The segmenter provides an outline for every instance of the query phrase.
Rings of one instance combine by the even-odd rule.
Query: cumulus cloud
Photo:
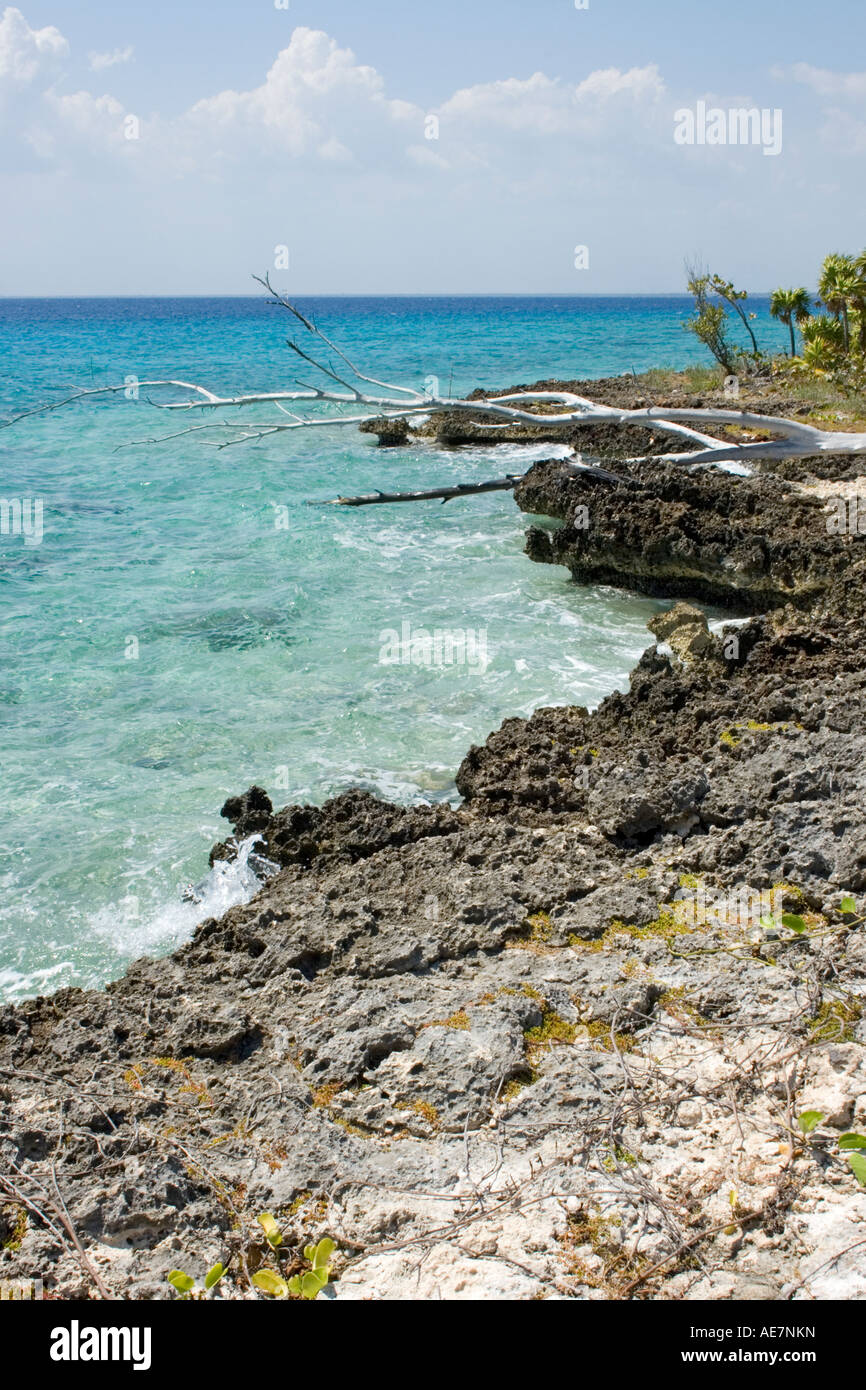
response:
[[[82,256],[89,257],[92,281],[102,284],[105,260],[131,246],[139,260],[183,265],[196,288],[219,282],[227,265],[244,263],[293,237],[292,264],[341,288],[388,284],[399,273],[412,288],[440,276],[464,287],[511,283],[512,265],[523,264],[527,281],[573,259],[571,247],[593,240],[593,267],[608,261],[612,278],[634,236],[636,209],[646,209],[687,245],[705,237],[705,206],[727,209],[717,235],[727,246],[731,219],[774,193],[767,166],[751,149],[681,148],[673,142],[674,112],[699,93],[669,90],[657,65],[598,69],[567,80],[539,71],[445,91],[432,111],[387,89],[382,74],[322,30],[297,26],[258,84],[203,94],[178,115],[129,111],[111,91],[64,89],[74,56],[57,27],[35,28],[12,6],[0,17],[0,173],[11,187],[0,190],[12,212],[5,225],[11,274],[30,255],[44,279],[36,245],[51,232],[40,220],[37,204],[69,191],[68,215],[81,224],[69,257],[77,275]],[[833,109],[820,114],[840,131],[843,100],[862,94],[866,74],[837,75],[801,63],[783,75],[812,107],[833,91]],[[132,57],[132,46],[80,56],[110,89],[112,71]],[[863,149],[863,129],[850,118],[843,131],[849,150]],[[661,265],[674,243],[661,229],[649,233]],[[30,205],[9,182],[38,172]],[[805,137],[825,153],[827,136],[814,120]],[[784,169],[808,170],[810,162],[796,149]],[[733,104],[732,93],[718,93],[717,105]],[[653,273],[644,250],[640,276]],[[766,104],[745,94],[736,105]],[[782,160],[771,179],[783,178]]]
[[[441,123],[441,138],[428,139],[428,113],[409,100],[388,96],[381,74],[323,31],[298,26],[259,86],[246,90],[228,89],[203,97],[177,118],[149,120],[138,166],[159,165],[166,175],[185,175],[195,167],[211,174],[238,165],[249,167],[288,159],[359,170],[374,168],[408,176],[423,171],[458,172],[505,164],[510,150],[520,151],[521,138],[584,137],[611,127],[624,115],[638,132],[646,122],[634,122],[634,110],[657,108],[666,88],[656,67],[599,70],[573,85],[537,72],[527,78],[508,78],[461,89],[444,101],[435,118]],[[17,128],[19,140],[43,161],[63,158],[65,128],[71,157],[90,139],[95,153],[121,149],[123,109],[114,97],[83,92],[58,98],[51,85],[58,60],[68,54],[69,44],[56,28],[32,30],[18,10],[7,9],[0,24],[0,91],[3,73],[29,85],[38,101],[19,106]],[[91,70],[101,71],[130,59],[132,46],[89,56]]]
[[[443,116],[463,119],[472,125],[497,127],[502,130],[528,130],[543,134],[576,132],[590,120],[602,115],[602,106],[612,98],[626,96],[638,101],[655,102],[663,95],[665,88],[657,67],[651,65],[640,69],[634,68],[624,72],[614,68],[596,71],[577,85],[568,84],[539,72],[524,80],[513,78],[475,85],[456,92],[442,107]]]
[[[26,86],[39,77],[52,75],[60,60],[68,54],[69,46],[67,41],[55,26],[47,26],[38,30],[31,28],[18,8],[7,7],[0,18],[0,80],[5,85]]]
[[[279,53],[261,86],[246,92],[227,90],[198,101],[178,124],[178,134],[194,139],[199,149],[218,148],[221,156],[242,151],[245,158],[282,153],[298,158],[311,156],[326,160],[364,160],[379,157],[415,123],[413,134],[420,129],[424,114],[410,103],[386,98],[382,77],[372,67],[356,63],[354,53],[323,32],[301,27],[293,31],[289,45]]]

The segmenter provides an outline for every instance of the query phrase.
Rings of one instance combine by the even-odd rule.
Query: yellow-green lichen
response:
[[[777,882],[772,887],[773,901],[778,893],[800,905],[804,904],[805,898],[803,889],[797,885],[786,882]]]
[[[421,1029],[435,1027],[446,1027],[461,1030],[470,1030],[471,1024],[468,1014],[464,1008],[458,1010],[449,1017],[444,1019],[434,1020],[423,1025]]]
[[[621,1218],[614,1215],[607,1217],[594,1210],[587,1210],[567,1219],[566,1231],[561,1241],[568,1273],[582,1285],[604,1291],[614,1298],[618,1287],[643,1272],[648,1263],[646,1257],[630,1255],[625,1245],[615,1234],[621,1226]],[[581,1252],[587,1248],[594,1259],[590,1262]]]
[[[0,1216],[9,1233],[7,1237],[2,1242],[2,1249],[14,1253],[20,1250],[27,1232],[28,1218],[27,1210],[23,1207],[12,1207],[8,1206],[0,1209]]]
[[[813,1041],[849,1042],[855,1040],[855,1028],[863,1013],[862,1005],[855,999],[849,996],[846,1000],[828,1000],[822,1005],[809,1023],[809,1030]]]
[[[750,733],[763,733],[784,732],[791,728],[801,731],[803,726],[798,723],[792,723],[788,721],[778,721],[771,723],[763,723],[753,719],[749,719],[732,725],[720,735],[720,741],[723,745],[733,748],[738,746],[742,739],[737,736],[738,731],[744,731]]]
[[[688,1022],[705,1025],[708,1021],[688,998],[684,986],[678,986],[667,990],[658,1000],[657,1007],[683,1022]]]
[[[561,1018],[554,1010],[545,1008],[542,1015],[542,1022],[534,1027],[524,1030],[525,1048],[527,1058],[532,1064],[542,1052],[557,1044],[569,1044],[573,1042],[577,1034],[576,1026]]]
[[[527,920],[529,931],[529,938],[534,944],[543,945],[548,943],[553,933],[553,924],[548,914],[544,912],[539,912],[530,916]]]
[[[341,1091],[345,1089],[344,1083],[336,1082],[331,1082],[323,1085],[317,1088],[312,1091],[312,1104],[314,1108],[326,1109],[330,1107],[335,1096]]]
[[[659,916],[653,921],[642,926],[616,919],[611,922],[601,936],[589,940],[575,935],[568,936],[569,946],[596,952],[610,949],[618,935],[626,935],[638,940],[653,938],[659,938],[668,942],[674,937],[694,930],[694,924],[686,920],[690,905],[686,902],[676,902],[659,907]]]
[[[595,1020],[580,1026],[581,1030],[592,1043],[596,1050],[607,1051],[631,1052],[637,1048],[637,1041],[631,1034],[620,1032],[611,1033],[610,1025],[602,1020]]]
[[[201,1105],[213,1106],[214,1102],[205,1084],[195,1079],[188,1066],[178,1059],[170,1057],[152,1057],[150,1060],[153,1066],[173,1072],[182,1083],[177,1090],[179,1095],[189,1094],[194,1097],[197,1103]]]
[[[679,876],[679,887],[693,891],[697,891],[700,887],[703,881],[701,877],[697,875],[689,873],[684,873]]]
[[[408,1107],[435,1129],[438,1130],[440,1123],[439,1113],[435,1106],[428,1102],[424,1101],[412,1101]]]
[[[602,1159],[602,1167],[609,1172],[614,1172],[619,1167],[623,1166],[627,1167],[636,1165],[640,1160],[639,1156],[634,1154],[619,1144],[615,1144],[610,1147],[608,1154]]]
[[[524,1072],[509,1079],[500,1090],[498,1098],[499,1102],[505,1104],[516,1098],[525,1088],[535,1083],[538,1078],[538,1074],[534,1069],[530,1068]]]

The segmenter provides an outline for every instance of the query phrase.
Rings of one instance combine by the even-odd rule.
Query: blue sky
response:
[[[731,0],[717,8],[680,0],[594,0],[579,11],[572,0],[440,0],[429,6],[389,0],[290,0],[286,10],[267,0],[150,0],[146,7],[95,0],[22,2],[0,12],[0,294],[245,293],[249,274],[289,257],[280,281],[303,293],[569,292],[662,292],[682,289],[684,257],[698,258],[757,292],[782,282],[812,284],[826,250],[862,248],[866,235],[866,12],[856,0]],[[782,152],[768,157],[758,145],[682,146],[673,141],[674,113],[701,101],[725,111],[742,106],[783,112]],[[588,247],[586,268],[574,266],[577,245]]]

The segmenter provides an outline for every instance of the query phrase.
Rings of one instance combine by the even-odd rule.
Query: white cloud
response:
[[[132,44],[107,52],[91,52],[88,56],[89,64],[91,71],[99,71],[128,62],[133,56],[134,50]]]
[[[200,147],[219,145],[221,158],[231,151],[226,139],[233,140],[235,150],[246,158],[270,154],[277,150],[296,157],[315,155],[328,160],[375,157],[413,122],[420,131],[423,114],[409,102],[388,100],[385,95],[383,78],[370,66],[357,64],[353,53],[323,32],[303,27],[295,28],[288,46],[280,52],[261,86],[246,92],[227,90],[197,102],[178,125],[178,134],[192,136]]]
[[[819,94],[834,97],[866,97],[866,72],[841,73],[815,67],[801,61],[788,69],[774,68],[774,75],[778,77],[790,76],[793,80],[806,85]]]
[[[473,86],[457,91],[441,108],[441,115],[479,126],[484,125],[513,130],[535,131],[540,134],[573,134],[588,123],[604,117],[603,105],[612,98],[625,96],[635,101],[655,102],[666,90],[656,65],[640,69],[634,68],[624,72],[614,68],[598,70],[575,86],[537,72],[527,79],[511,78]]]
[[[632,68],[625,72],[612,68],[596,71],[578,85],[575,94],[578,100],[606,98],[627,94],[635,99],[656,101],[664,95],[666,89],[656,64],[652,64],[642,68]]]
[[[32,29],[18,8],[7,7],[0,18],[0,84],[5,87],[12,85],[22,87],[30,84],[38,77],[52,76],[60,59],[66,56],[69,50],[68,42],[53,25],[38,30]]]
[[[148,110],[131,114],[112,93],[83,90],[65,94],[60,80],[70,47],[57,28],[32,29],[17,9],[7,9],[0,20],[0,194],[10,211],[0,232],[0,266],[18,292],[24,265],[42,293],[62,263],[79,284],[105,289],[112,264],[117,284],[208,291],[238,266],[261,265],[276,244],[291,244],[292,268],[318,289],[538,287],[619,288],[627,274],[644,285],[677,283],[683,250],[695,245],[729,256],[744,217],[777,206],[780,179],[818,174],[826,182],[849,151],[863,149],[863,128],[836,110],[803,124],[772,172],[753,149],[682,148],[673,143],[674,108],[692,103],[697,91],[668,89],[657,66],[604,68],[566,80],[539,71],[463,87],[429,109],[388,92],[382,75],[323,31],[297,26],[258,85],[206,94],[175,117]],[[839,91],[839,77],[798,64],[790,105],[815,106],[802,84]],[[53,220],[42,210],[64,196],[66,263],[53,248]],[[574,281],[573,246],[592,244],[592,278]],[[132,54],[130,48],[89,55],[93,70],[111,69]],[[860,74],[841,79],[843,93],[858,94]],[[140,138],[128,138],[131,115],[141,115]],[[713,100],[724,108],[734,96],[722,90]],[[835,122],[836,154],[828,158],[828,140]],[[809,200],[799,200],[802,217],[812,216]],[[735,104],[756,104],[747,92]]]
[[[499,167],[507,178],[510,159],[523,160],[531,149],[540,174],[563,154],[544,154],[537,140],[583,141],[585,157],[596,153],[625,121],[637,141],[646,140],[652,111],[657,117],[665,87],[657,67],[598,70],[574,85],[538,72],[527,78],[508,78],[461,89],[445,100],[437,112],[441,125],[439,140],[425,139],[427,112],[407,99],[388,97],[382,75],[324,32],[299,25],[259,86],[246,90],[226,89],[201,99],[175,119],[150,118],[137,153],[136,168],[159,170],[170,179],[197,170],[209,178],[237,177],[237,170],[285,169],[284,159],[381,173],[416,180],[427,174],[467,174]],[[50,64],[69,51],[67,41],[56,29],[32,30],[18,10],[7,10],[0,28],[7,69],[27,76],[32,96],[14,112],[18,147],[44,162],[81,161],[88,141],[95,156],[121,152],[123,109],[113,96],[80,92],[62,98],[52,90]],[[93,70],[111,67],[130,58],[132,47],[89,55]],[[42,92],[35,79],[43,71]]]

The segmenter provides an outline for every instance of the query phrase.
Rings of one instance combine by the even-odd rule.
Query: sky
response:
[[[858,0],[730,0],[717,7],[686,0],[365,0],[148,0],[147,6],[103,0],[25,0],[0,12],[0,295],[250,294],[250,274],[269,270],[280,285],[298,294],[577,293],[670,293],[683,291],[685,261],[707,266],[755,293],[786,284],[814,286],[820,261],[831,250],[860,251],[866,242],[866,6]],[[741,107],[764,113],[747,134],[727,113]]]

